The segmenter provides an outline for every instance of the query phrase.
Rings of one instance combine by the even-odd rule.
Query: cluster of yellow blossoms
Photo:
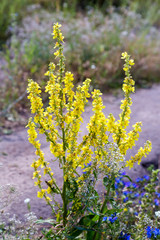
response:
[[[82,169],[92,161],[94,167],[98,166],[109,170],[109,166],[102,161],[102,158],[106,160],[108,155],[106,146],[109,142],[109,135],[112,135],[113,141],[118,147],[121,155],[125,156],[128,149],[130,149],[135,145],[135,141],[138,140],[139,134],[141,130],[141,123],[139,122],[133,125],[133,130],[127,133],[126,129],[129,124],[130,114],[131,112],[130,107],[132,103],[130,95],[134,90],[134,82],[130,73],[130,69],[134,62],[126,52],[121,54],[125,62],[124,66],[125,76],[123,85],[124,99],[121,104],[122,113],[119,116],[119,120],[116,121],[112,113],[106,118],[102,110],[104,109],[102,98],[99,96],[103,94],[98,90],[94,90],[90,95],[89,90],[91,80],[87,79],[83,82],[82,86],[78,86],[75,92],[73,90],[73,75],[69,72],[65,72],[65,58],[63,54],[63,37],[59,27],[61,27],[58,23],[53,26],[53,38],[57,41],[55,45],[56,50],[55,55],[59,60],[57,66],[53,63],[49,63],[49,69],[45,75],[49,77],[45,90],[49,96],[48,107],[44,108],[42,101],[40,86],[32,80],[29,80],[28,89],[29,97],[31,104],[31,111],[35,116],[29,119],[28,128],[29,141],[35,148],[38,159],[34,160],[32,166],[34,169],[33,178],[37,179],[35,183],[41,189],[38,193],[38,197],[44,197],[49,205],[51,198],[47,195],[52,195],[55,193],[59,193],[65,202],[65,181],[75,177],[78,184],[85,178],[77,172],[78,167]],[[41,145],[37,139],[38,134],[45,134],[47,140],[50,144],[50,151],[59,162],[63,171],[64,183],[63,189],[57,185],[51,167],[49,167],[50,163],[45,160],[44,154],[41,149]],[[78,134],[80,130],[80,125],[83,120],[81,116],[85,109],[85,106],[90,96],[92,97],[93,114],[87,127],[89,133],[84,136],[82,142],[78,144]],[[133,167],[134,163],[140,163],[142,157],[149,153],[151,149],[151,144],[148,140],[143,149],[141,147],[136,155],[126,162],[126,166]],[[46,188],[42,187],[41,172],[43,168],[43,174],[46,178]],[[123,160],[121,158],[117,161]]]

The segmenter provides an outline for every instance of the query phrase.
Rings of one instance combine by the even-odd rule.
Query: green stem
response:
[[[63,148],[64,154],[66,151],[66,141],[64,125],[63,112],[63,103],[62,105],[63,97],[63,90],[62,92],[63,85],[63,81],[62,83],[63,77],[63,71],[64,73],[63,64],[63,59],[64,61],[63,54],[63,48],[59,41],[60,47],[59,49],[60,53],[59,70],[60,83],[61,87],[60,96],[61,101],[60,106],[60,113],[62,117],[61,124],[62,138]],[[63,209],[63,224],[64,228],[67,222],[67,207],[68,203],[66,195],[66,184],[65,179],[66,171],[64,167],[63,170],[63,187],[62,191]],[[65,165],[66,161],[65,154],[63,157],[63,165]]]
[[[106,196],[101,209],[100,212],[102,215],[104,213],[105,207],[108,201],[108,199],[112,183],[113,183],[113,179],[110,185],[109,183],[109,185],[107,191]],[[96,232],[95,233],[93,239],[94,240],[100,240],[101,234],[102,233]],[[102,222],[103,216],[100,216],[99,219],[97,226],[98,224],[98,228],[100,226]]]
[[[122,113],[122,123],[124,120],[124,118],[127,110],[129,106],[129,105],[128,103],[125,107],[125,108]],[[117,141],[117,145],[119,146],[121,138],[121,134],[122,132],[120,127],[119,130],[119,137]],[[125,99],[128,99],[129,96],[125,96]]]
[[[62,196],[63,198],[63,224],[64,228],[67,222],[67,206],[66,191],[66,185],[64,181],[63,186]]]
[[[63,169],[63,188],[62,192],[63,206],[63,226],[65,226],[67,221],[67,206],[68,202],[66,196],[66,187],[65,178],[66,172],[64,167]],[[62,128],[62,133],[63,145],[63,149],[64,153],[66,151],[65,136],[65,132],[64,128]],[[63,164],[65,164],[66,163],[66,159],[64,155],[63,157]]]
[[[46,196],[47,197],[45,193],[44,196],[44,197],[47,203],[51,208],[53,213],[55,213],[54,207],[53,206],[50,202],[46,200]],[[39,189],[43,190],[42,189],[42,188],[41,184],[38,184]]]

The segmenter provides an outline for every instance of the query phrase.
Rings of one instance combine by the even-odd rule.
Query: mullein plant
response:
[[[122,89],[125,95],[120,107],[121,111],[117,122],[112,114],[106,118],[103,112],[104,105],[101,97],[102,93],[97,89],[90,93],[90,86],[91,80],[87,79],[83,82],[82,86],[78,86],[74,92],[74,78],[72,73],[65,71],[65,59],[63,52],[64,38],[60,29],[61,25],[57,23],[53,26],[53,39],[56,39],[55,48],[56,50],[54,54],[58,61],[57,65],[50,63],[49,68],[45,75],[49,78],[44,91],[48,94],[48,106],[44,107],[41,95],[41,87],[34,81],[29,78],[28,89],[29,97],[31,104],[31,112],[34,116],[29,119],[28,128],[29,142],[33,145],[36,150],[37,159],[31,165],[34,169],[33,178],[36,179],[35,184],[39,189],[37,196],[45,199],[46,203],[50,206],[53,213],[56,218],[51,234],[54,239],[91,239],[95,240],[104,239],[129,239],[129,235],[122,230],[121,222],[117,220],[124,210],[114,202],[115,188],[115,181],[121,169],[125,167],[132,168],[136,162],[140,164],[142,157],[147,155],[151,150],[151,142],[147,141],[138,151],[136,155],[125,161],[125,157],[127,150],[132,148],[139,137],[139,133],[141,130],[141,122],[137,122],[129,133],[127,133],[131,111],[130,107],[132,103],[130,95],[135,91],[134,82],[130,73],[130,69],[134,62],[126,52],[122,53],[122,58],[124,61],[124,67],[125,77]],[[52,164],[45,159],[37,134],[44,134],[50,145],[50,150],[54,157],[54,161],[58,161],[63,174],[63,182],[62,186],[57,183],[51,166]],[[81,142],[78,137],[80,130],[81,123],[83,122],[82,114],[88,101],[88,98],[92,98],[92,106],[93,114],[87,126],[88,132],[83,138]],[[101,193],[97,192],[96,187],[101,182],[105,190]],[[61,195],[62,204],[56,201],[56,194]]]

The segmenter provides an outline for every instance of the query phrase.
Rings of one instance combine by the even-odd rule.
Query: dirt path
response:
[[[32,179],[32,169],[30,166],[35,156],[33,147],[30,144],[27,139],[27,130],[24,128],[15,132],[11,135],[5,136],[0,136],[0,185],[4,185],[10,183],[16,185],[20,194],[16,198],[10,209],[10,212],[15,213],[21,218],[23,218],[23,214],[27,212],[27,209],[23,201],[27,198],[31,198],[31,209],[36,213],[38,217],[46,217],[50,216],[50,210],[45,204],[44,200],[37,199],[36,194],[37,190]],[[144,144],[144,142],[148,139],[152,141],[153,147],[152,153],[149,155],[148,160],[156,160],[158,154],[160,154],[160,85],[155,85],[150,89],[142,89],[137,91],[133,96],[133,102],[131,120],[131,124],[133,124],[137,121],[142,121],[143,123],[142,132],[139,140],[136,147],[131,151],[132,154],[136,153],[137,149]],[[117,118],[120,111],[119,109],[121,98],[116,98],[110,95],[103,95],[104,104],[106,107],[104,110],[106,117],[111,111]],[[86,131],[85,127],[88,122],[91,115],[92,114],[91,103],[87,107],[84,116],[84,122],[82,128],[81,136],[83,136]],[[134,178],[143,174],[145,174],[145,169],[141,166],[136,167],[129,172],[130,176]],[[45,157],[48,159],[51,159],[51,157],[48,144],[45,141],[45,139],[41,138],[42,148],[45,153]],[[54,166],[55,177],[57,178],[58,183],[62,183],[62,176],[57,162]]]

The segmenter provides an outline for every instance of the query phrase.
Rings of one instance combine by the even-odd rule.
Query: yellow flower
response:
[[[130,59],[129,62],[130,65],[134,65],[135,64],[133,59]]]
[[[124,71],[128,71],[130,69],[128,67],[124,67],[123,69]]]
[[[137,154],[133,157],[132,156],[130,160],[126,162],[126,167],[132,168],[136,162],[137,163],[140,164],[142,157],[146,157],[146,155],[148,155],[152,148],[152,145],[150,141],[147,141],[144,146],[144,148],[140,147],[140,149],[139,149]]]
[[[52,201],[50,197],[46,196],[46,198],[45,198],[47,202],[48,202]]]
[[[127,52],[124,52],[120,55],[122,56],[121,59],[123,59],[127,58],[128,55]]]
[[[41,191],[38,191],[37,196],[39,198],[43,198],[44,195],[46,191],[45,189],[41,189]]]
[[[58,49],[54,54],[56,57],[60,56],[60,53]]]
[[[49,186],[47,189],[47,193],[50,194],[51,194],[52,190]]]

